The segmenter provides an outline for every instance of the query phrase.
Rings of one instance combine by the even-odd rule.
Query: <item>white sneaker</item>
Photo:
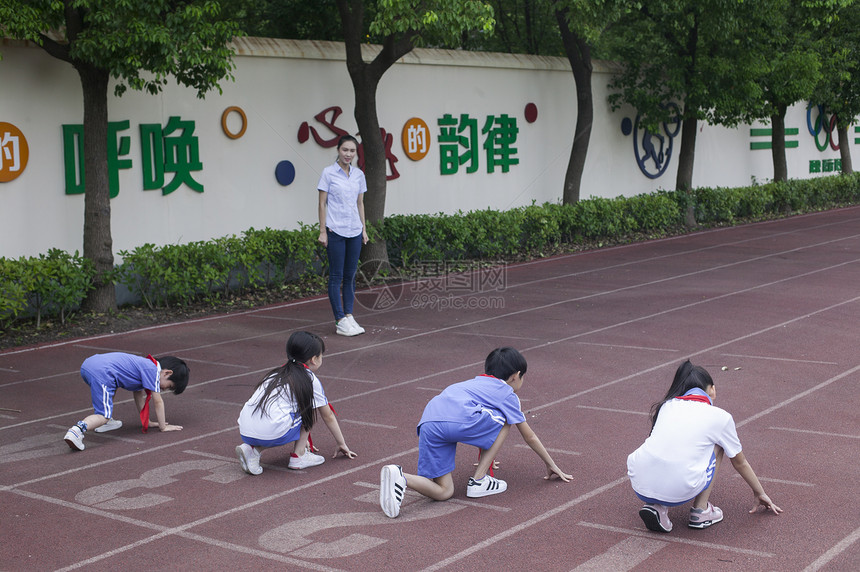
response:
[[[253,475],[258,475],[262,473],[262,468],[260,465],[261,454],[257,449],[245,443],[243,443],[236,447],[236,452],[243,470],[247,473]]]
[[[478,481],[471,477],[469,479],[466,493],[467,497],[474,498],[488,496],[505,492],[507,487],[506,481],[486,475]]]
[[[120,420],[111,418],[104,424],[93,430],[97,433],[102,433],[112,431],[118,429],[122,427],[122,421]]]
[[[65,442],[67,443],[72,450],[84,450],[85,446],[83,442],[84,436],[82,430],[77,426],[72,426],[67,432],[64,437]]]
[[[298,470],[320,465],[324,463],[325,459],[323,456],[312,453],[309,449],[306,449],[304,454],[300,456],[291,456],[289,461],[288,468],[291,469]]]
[[[390,518],[396,518],[399,514],[400,510],[407,486],[407,482],[399,465],[386,465],[381,469],[380,478],[380,505],[384,513]]]
[[[353,328],[357,333],[357,334],[361,334],[365,333],[365,329],[358,324],[353,315],[349,314],[345,316],[345,319],[349,320]]]
[[[336,322],[336,333],[339,335],[347,336],[349,337],[358,335],[362,332],[357,331],[354,327],[351,321],[346,317],[345,317]]]

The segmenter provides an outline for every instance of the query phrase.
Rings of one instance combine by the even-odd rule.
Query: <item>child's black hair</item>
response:
[[[683,395],[691,389],[696,388],[706,391],[708,387],[714,385],[714,383],[709,373],[702,366],[694,366],[689,360],[685,360],[677,369],[672,383],[664,398],[660,401],[652,405],[650,414],[652,430],[655,424],[660,410],[663,404],[672,399]]]
[[[184,361],[174,356],[164,356],[156,359],[163,370],[171,370],[172,372],[168,379],[173,382],[173,393],[179,395],[186,389],[190,375],[190,369]]]
[[[518,372],[522,375],[526,375],[527,365],[526,358],[517,350],[511,347],[501,347],[493,350],[487,357],[485,361],[484,372],[487,374],[506,381],[513,375]]]
[[[254,410],[266,413],[269,404],[278,397],[281,392],[288,391],[294,398],[302,419],[302,427],[309,431],[315,422],[316,411],[313,406],[314,393],[313,389],[312,374],[304,365],[311,359],[324,353],[325,349],[324,341],[318,335],[305,331],[299,331],[292,334],[286,343],[287,361],[284,365],[269,372],[258,384],[255,389],[265,385],[264,391]]]

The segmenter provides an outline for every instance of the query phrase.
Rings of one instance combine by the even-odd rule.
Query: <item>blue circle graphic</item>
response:
[[[295,167],[289,160],[285,160],[278,163],[275,170],[275,175],[278,183],[284,186],[290,185],[295,179]]]
[[[622,119],[621,125],[621,129],[622,133],[626,136],[630,135],[633,130],[633,125],[631,119],[626,117]]]

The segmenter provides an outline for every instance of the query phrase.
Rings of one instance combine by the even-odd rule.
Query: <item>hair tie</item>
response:
[[[297,364],[297,360],[294,358],[290,358],[290,362],[295,364],[296,362]]]

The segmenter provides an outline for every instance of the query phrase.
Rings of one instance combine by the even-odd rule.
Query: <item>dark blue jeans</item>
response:
[[[355,278],[362,245],[362,234],[347,239],[328,229],[327,234],[328,239],[327,252],[329,267],[328,294],[335,320],[339,320],[347,314],[352,314],[355,294]]]

